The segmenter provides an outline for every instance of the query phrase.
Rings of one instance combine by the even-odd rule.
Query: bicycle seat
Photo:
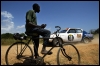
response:
[[[38,36],[40,34],[38,34],[34,32],[35,33],[26,32],[24,33],[28,36]]]

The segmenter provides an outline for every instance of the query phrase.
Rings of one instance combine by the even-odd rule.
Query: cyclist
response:
[[[33,4],[32,8],[34,9],[28,11],[28,12],[26,12],[26,24],[25,24],[25,28],[27,33],[34,33],[34,32],[37,33],[39,35],[43,36],[43,37],[50,37],[51,32],[49,30],[44,29],[47,26],[45,24],[42,24],[42,25],[37,25],[37,17],[36,17],[36,13],[39,13],[40,12],[40,6],[37,3]],[[36,49],[35,48],[34,46],[35,58],[37,58],[39,55],[38,55],[39,39],[32,39],[32,41],[34,41],[36,47]],[[46,54],[48,51],[46,50],[46,45],[49,44],[49,39],[45,39],[43,40],[43,46],[41,51],[42,54]],[[48,54],[52,54],[52,52],[49,52]],[[31,36],[34,37],[34,36]],[[39,36],[36,36],[39,37]],[[37,51],[36,50],[37,50]]]

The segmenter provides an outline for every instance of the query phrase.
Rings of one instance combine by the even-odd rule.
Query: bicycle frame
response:
[[[59,32],[59,30],[62,28],[58,27],[60,26],[56,26],[55,28],[60,28],[60,29],[58,29],[56,32],[56,37],[57,41],[58,41],[55,46],[52,46],[50,50],[45,54],[43,55],[41,60],[43,60],[43,58],[56,46],[56,45],[60,45],[57,47],[62,47],[63,48],[62,44],[60,44],[58,34],[57,36],[57,32]],[[28,45],[32,39],[55,39],[55,38],[51,38],[47,37],[39,38],[40,37],[34,38],[30,37],[30,38],[27,43]],[[20,54],[22,55],[22,54],[27,47],[28,46],[23,46],[25,47],[21,50]],[[36,45],[34,44],[33,42],[34,46]],[[38,52],[37,50],[36,52]],[[36,50],[36,47],[35,48]]]
[[[72,58],[72,57],[68,55],[67,54],[65,51],[66,50],[63,46],[67,45],[71,45],[73,48],[74,46],[74,48],[76,51],[78,55],[78,64],[80,64],[80,56],[78,51],[76,47],[72,44],[65,44],[61,43],[58,36],[59,36],[59,32],[57,35],[57,31],[58,33],[60,29],[59,28],[56,32],[56,38],[43,37],[43,38],[36,37],[32,37],[32,36],[29,38],[27,42],[22,42],[23,39],[25,38],[21,39],[18,40],[22,40],[21,41],[17,42],[16,42],[9,47],[6,53],[6,59],[5,57],[6,61],[6,62],[9,66],[8,57],[8,53],[11,47],[12,49],[12,46],[17,45],[17,59],[24,58],[24,59],[28,57],[25,57],[22,55],[26,49],[28,47],[31,51],[32,56],[31,54],[29,57],[29,59],[33,61],[34,60],[37,62],[34,64],[38,65],[36,64],[40,64],[45,61],[41,61],[45,59],[43,58],[55,47],[60,47],[57,54],[57,64],[59,65],[60,64],[59,59],[60,55],[59,57],[60,50],[62,52],[63,56],[66,56],[64,57],[68,58],[69,62]],[[29,47],[30,41],[33,39],[56,39],[57,40],[56,43],[54,41],[55,45],[49,46],[51,47],[47,53],[45,54],[40,58],[35,59],[34,57],[36,56],[32,55],[34,54],[30,46]],[[21,45],[21,50],[19,54],[18,53],[18,46],[20,42]],[[33,41],[34,46],[33,44],[34,48],[34,50],[35,48],[37,53],[38,53],[37,49],[35,45],[34,40]],[[22,47],[23,43],[24,45],[24,47]],[[55,26],[58,27],[60,26]],[[58,45],[60,46],[57,46]]]

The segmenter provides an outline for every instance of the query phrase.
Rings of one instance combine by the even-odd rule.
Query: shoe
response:
[[[32,61],[30,62],[32,66],[33,65],[37,64],[37,62],[41,59],[43,58],[39,56],[34,56],[34,58],[30,60]]]
[[[42,49],[41,54],[46,54],[51,55],[52,53],[53,52],[46,53],[49,51],[45,50],[43,50]]]
[[[35,56],[35,64],[38,65],[44,65],[44,63],[45,63],[43,58],[41,56],[37,56],[36,58]]]

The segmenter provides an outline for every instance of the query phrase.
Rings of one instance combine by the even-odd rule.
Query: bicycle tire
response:
[[[19,49],[18,46],[18,45],[22,45],[20,46],[25,45],[27,48],[25,50],[28,48],[30,51],[31,56],[33,59],[33,52],[31,48],[27,43],[23,42],[16,42],[11,45],[9,47],[6,52],[5,59],[6,64],[9,65],[10,65],[10,63],[11,59],[12,59],[14,58],[9,59],[8,60],[9,56],[9,53],[12,48],[16,45],[17,45],[17,50]],[[18,63],[15,63],[12,65],[16,64]],[[18,55],[18,51],[17,52]],[[11,54],[12,54],[11,52],[10,56]],[[15,61],[14,59],[13,61]],[[15,48],[14,47],[14,49],[15,49]],[[22,49],[21,48],[21,50],[22,50]],[[12,57],[13,56],[11,56],[11,57]],[[16,57],[17,57],[17,56],[16,55]],[[12,63],[12,62],[11,61],[11,63]],[[19,63],[19,65],[20,65],[20,64]]]
[[[80,55],[78,49],[73,44],[67,44],[67,43],[66,44],[63,44],[63,48],[66,50],[66,48],[64,48],[66,45],[67,47],[70,46],[70,47],[73,47],[71,49],[74,49],[76,51],[76,55],[75,54],[74,52],[72,52],[73,54],[70,54],[73,55],[74,54],[75,57],[77,55],[78,57],[77,57],[78,59],[77,60],[78,60],[77,64],[74,63],[74,64],[72,63],[71,64],[68,64],[69,63],[65,64],[65,62],[67,62],[67,61],[65,61],[66,58],[68,60],[66,57],[63,59],[62,63],[60,62],[62,60],[60,59],[61,56],[60,56],[60,51],[62,52],[61,54],[62,54],[62,56],[64,56],[64,54],[66,55],[67,54],[68,55],[68,53],[67,52],[63,53],[63,51],[60,50],[63,49],[61,47],[58,49],[58,52],[57,52],[57,63],[58,65],[61,65],[61,64],[64,63],[63,65],[80,65]],[[70,63],[71,61],[69,62]],[[76,57],[75,58],[76,59]],[[72,50],[73,51],[73,50]],[[73,59],[73,58],[72,58]],[[65,61],[65,62],[64,62]],[[75,62],[76,62],[76,61]]]

